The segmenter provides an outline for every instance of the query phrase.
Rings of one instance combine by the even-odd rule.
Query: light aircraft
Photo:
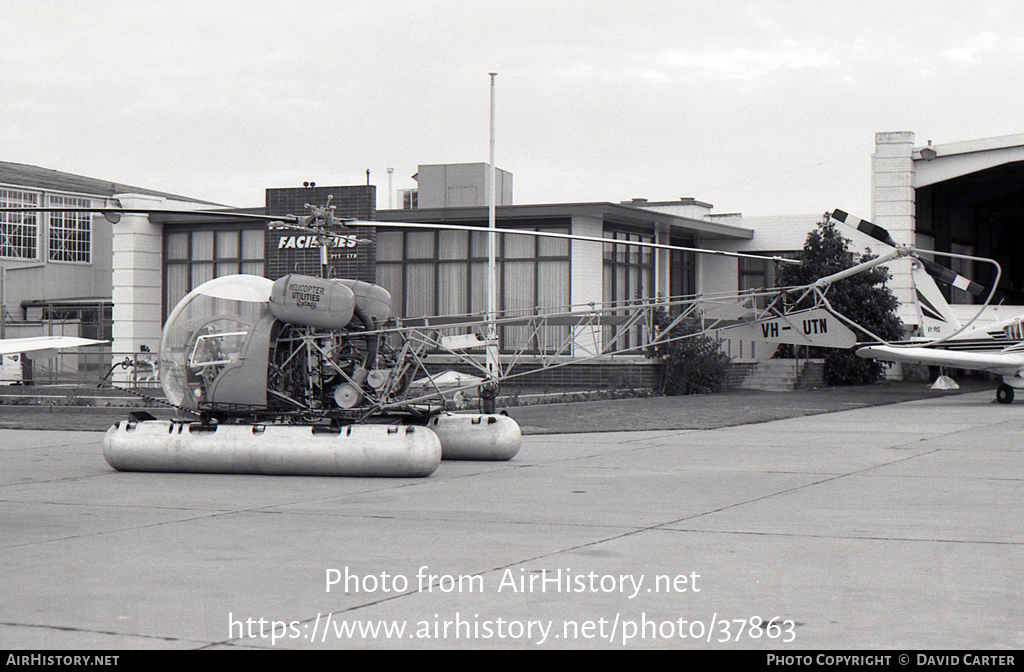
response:
[[[108,341],[97,340],[66,336],[43,336],[39,337],[7,338],[0,340],[0,356],[24,353],[56,350],[108,343]]]
[[[42,358],[46,359],[55,355],[57,350],[73,348],[90,345],[97,345],[109,342],[105,341],[66,336],[43,336],[39,337],[8,338],[0,339],[0,364],[3,368],[6,382],[21,381],[21,359],[26,352],[39,353]],[[13,359],[16,368],[13,372],[6,365],[5,358]]]
[[[1024,390],[1024,315],[980,326],[972,326],[984,310],[983,305],[971,321],[964,325],[956,318],[932,277],[977,296],[983,292],[981,285],[917,255],[929,253],[924,250],[915,250],[912,274],[918,301],[922,309],[924,336],[907,342],[874,344],[858,347],[854,353],[859,357],[889,362],[896,362],[989,372],[1003,377],[996,391],[997,402],[1006,404],[1013,403],[1015,388]],[[834,219],[852,226],[896,250],[900,248],[883,228],[837,210],[831,214]],[[988,306],[1000,275],[997,265],[996,278],[984,306]],[[996,263],[991,260],[963,255],[947,255],[954,257]]]
[[[527,343],[539,334],[561,333],[561,341],[529,359],[544,370],[581,362],[581,346],[592,357],[640,351],[657,344],[717,331],[721,336],[826,347],[855,347],[854,323],[831,309],[826,296],[830,284],[882,262],[869,262],[805,286],[737,293],[630,301],[622,305],[546,307],[529,316],[498,313],[402,318],[391,315],[390,295],[384,288],[369,283],[327,277],[327,247],[350,226],[446,229],[559,238],[604,244],[627,245],[796,263],[791,259],[549,232],[450,225],[340,220],[329,203],[304,216],[274,217],[223,211],[162,213],[256,218],[273,225],[299,229],[316,238],[321,248],[321,277],[293,274],[274,280],[248,275],[221,276],[195,288],[178,303],[165,322],[160,349],[160,381],[169,402],[182,411],[182,418],[164,422],[141,412],[109,429],[104,442],[106,461],[119,470],[379,476],[427,476],[443,459],[508,460],[519,451],[520,429],[511,418],[493,411],[499,383],[528,373],[516,368],[527,356]],[[431,354],[440,352],[480,375],[465,384],[445,387],[427,365]],[[484,413],[449,413],[450,399],[457,392],[475,392],[481,399]],[[520,342],[503,361],[497,358],[496,329],[519,326]],[[100,211],[113,223],[130,210],[57,208],[0,208],[0,210]],[[624,335],[634,328],[646,332],[643,345],[630,345]],[[655,330],[655,313],[668,310],[672,317],[669,326]],[[685,322],[702,327],[681,337],[672,328]],[[794,297],[813,299],[811,306],[798,308]]]

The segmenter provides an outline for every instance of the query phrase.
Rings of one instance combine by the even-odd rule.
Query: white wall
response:
[[[732,293],[738,291],[738,259],[734,257],[715,255],[698,255],[698,292],[703,294]]]
[[[875,133],[876,148],[872,158],[872,213],[869,220],[888,231],[897,243],[911,245],[915,243],[916,212],[913,150],[914,134],[910,132]],[[888,264],[892,276],[888,284],[901,304],[897,313],[907,327],[920,324],[920,312],[917,307],[910,260],[902,259]]]
[[[48,260],[48,230],[45,216],[36,217],[39,223],[37,231],[38,258],[29,260],[9,259],[0,260],[0,266],[4,266],[3,302],[10,316],[17,321],[23,318],[21,305],[24,301],[97,298],[104,299],[111,296],[111,224],[101,215],[95,215],[91,223],[91,259],[90,263],[66,262],[53,262]],[[93,199],[92,204],[99,205],[103,204],[103,199]]]
[[[572,241],[571,250],[571,278],[570,303],[582,310],[588,309],[584,304],[592,303],[599,307],[603,301],[603,243],[578,241]],[[576,330],[573,336],[573,355],[581,357],[595,356],[600,351],[602,338],[600,328],[583,327]],[[595,237],[603,237],[603,222],[600,218],[582,217],[572,217],[571,233],[575,235]]]

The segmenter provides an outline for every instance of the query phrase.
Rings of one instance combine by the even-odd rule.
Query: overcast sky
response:
[[[0,158],[238,206],[262,205],[267,186],[363,184],[369,167],[381,209],[388,207],[386,167],[394,167],[394,189],[412,188],[417,164],[488,161],[489,71],[497,76],[497,165],[513,173],[515,203],[695,198],[714,204],[716,211],[758,215],[819,213],[836,208],[870,216],[870,161],[876,131],[914,131],[917,146],[1024,133],[1024,3],[1017,0],[927,1],[870,0],[838,1],[467,0],[311,1],[112,1],[0,0]]]

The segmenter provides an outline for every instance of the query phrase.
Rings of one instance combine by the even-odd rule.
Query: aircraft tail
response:
[[[951,334],[960,329],[962,325],[953,314],[947,302],[931,276],[920,264],[915,263],[912,272],[917,299],[922,315],[922,321],[923,335],[928,339],[941,338]]]

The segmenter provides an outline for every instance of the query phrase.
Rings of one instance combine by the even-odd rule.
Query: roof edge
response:
[[[624,223],[654,223],[689,229],[704,238],[726,238],[749,239],[753,237],[753,230],[702,219],[695,219],[635,206],[608,202],[578,202],[566,203],[496,205],[496,216],[502,219],[517,218],[549,218],[583,216],[622,219]],[[429,223],[444,220],[454,221],[487,221],[489,209],[485,206],[462,206],[445,208],[376,210],[375,216],[381,222],[399,222],[403,221]]]
[[[947,156],[998,150],[1024,146],[1024,134],[1014,134],[1009,135],[935,145],[931,144],[921,147],[914,148],[914,159],[925,159],[921,152],[925,150],[930,149],[935,152],[935,156]]]

